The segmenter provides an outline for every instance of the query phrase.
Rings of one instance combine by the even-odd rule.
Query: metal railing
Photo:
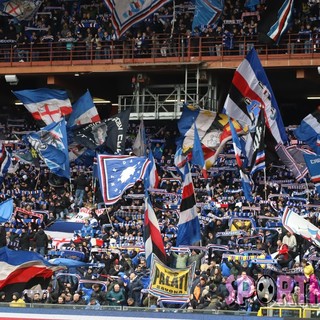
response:
[[[99,46],[92,42],[76,41],[43,42],[25,45],[21,45],[12,40],[8,41],[0,40],[0,66],[6,66],[21,63],[29,65],[52,65],[115,64],[124,63],[138,63],[144,60],[151,63],[164,61],[168,62],[185,62],[219,60],[229,60],[244,55],[254,46],[261,55],[268,59],[275,54],[277,59],[289,59],[300,54],[307,58],[312,58],[320,53],[320,46],[317,40],[307,41],[297,41],[297,35],[290,35],[285,38],[279,46],[270,46],[258,43],[257,37],[250,38],[246,37],[235,37],[233,43],[233,47],[229,49],[225,46],[222,39],[217,40],[215,37],[186,37],[180,36],[173,38],[166,38],[161,34],[155,39],[150,39],[146,40],[145,44],[137,45],[137,41],[134,39],[123,41],[114,41],[102,42]]]

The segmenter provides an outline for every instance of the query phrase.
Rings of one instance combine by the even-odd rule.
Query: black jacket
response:
[[[34,239],[37,248],[38,247],[47,247],[48,243],[48,238],[44,231],[41,229],[35,234]]]

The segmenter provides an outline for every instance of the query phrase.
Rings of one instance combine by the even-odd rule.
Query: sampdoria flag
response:
[[[224,0],[196,0],[194,14],[192,28],[193,31],[196,27],[201,28],[209,26],[215,26],[223,11],[224,5]]]
[[[123,154],[125,147],[126,134],[128,126],[130,114],[130,109],[128,109],[112,117],[107,119],[100,122],[93,123],[76,128],[73,131],[73,135],[74,141],[92,150],[99,148],[104,148],[108,153],[113,154]]]
[[[144,235],[145,251],[145,255],[148,267],[151,267],[151,262],[152,254],[155,254],[162,262],[166,262],[166,255],[164,245],[159,226],[158,221],[150,200],[148,196],[146,196],[145,199],[144,227]]]
[[[74,144],[70,146],[69,147],[69,161],[81,166],[87,166],[85,167],[91,166],[93,165],[93,161],[95,156],[95,151],[92,150],[82,146],[80,145]]]
[[[50,171],[59,176],[63,177],[70,178],[70,171],[67,139],[66,128],[65,120],[63,119],[56,123],[54,122],[37,132],[33,132],[23,137],[30,145],[35,149],[39,156],[46,164]]]
[[[97,159],[98,179],[99,177],[100,188],[104,202],[109,205],[113,204],[119,200],[124,192],[131,187],[138,181],[143,180],[149,164],[150,164],[150,160],[144,157],[139,157],[123,155],[112,155],[98,154]]]
[[[202,169],[203,175],[206,179],[208,177],[205,164],[205,160],[203,151],[197,128],[195,122],[194,125],[194,141],[191,156],[191,162],[193,165],[197,165]]]
[[[12,155],[11,153],[4,144],[1,145],[0,160],[0,183],[2,183],[5,175],[7,174],[10,167],[12,163]]]
[[[238,136],[231,120],[230,121],[230,127],[232,135],[233,145],[236,161],[240,171],[240,175],[242,187],[245,197],[247,201],[251,202],[253,201],[251,183],[249,176],[246,172],[244,172],[245,168],[244,165],[244,161],[242,160],[242,156],[244,156],[245,152],[243,147]]]
[[[233,78],[231,87],[224,106],[224,112],[230,117],[238,121],[243,126],[248,125],[249,127],[252,121],[247,106],[252,104],[254,102],[261,105],[261,107],[264,112],[266,126],[277,143],[284,143],[288,140],[284,125],[283,124],[279,109],[271,87],[256,51],[253,48],[236,70]]]
[[[269,43],[273,44],[275,43],[279,43],[281,36],[285,33],[287,29],[292,17],[293,11],[294,0],[276,0],[278,1],[271,0],[266,1],[266,9],[263,13],[261,19],[258,23],[258,27],[259,41],[263,43]]]
[[[300,235],[305,239],[311,242],[314,246],[320,247],[320,230],[309,221],[305,219],[293,210],[286,206],[282,216],[282,221],[283,227],[293,234]]]
[[[144,19],[149,16],[171,0],[136,0],[132,1],[122,0],[104,0],[111,13],[111,19],[117,35],[119,37],[134,24]]]
[[[307,154],[312,154],[312,152],[311,151],[302,149],[296,146],[290,145],[292,146],[285,146],[282,144],[278,144],[276,147],[276,151],[279,157],[284,164],[291,172],[297,181],[298,181],[304,178],[308,172],[307,166],[305,161],[304,158],[304,154],[309,153]]]
[[[259,107],[256,106],[251,109],[252,125],[249,126],[248,133],[245,137],[245,146],[244,151],[245,149],[246,164],[246,168],[250,171],[252,176],[256,172],[265,168],[265,124],[265,120],[263,112]]]
[[[190,149],[190,152],[194,143],[194,138],[195,134],[194,131],[196,126],[200,140],[201,140],[213,122],[216,116],[216,113],[211,111],[197,108],[190,105],[184,105],[182,113],[180,118],[178,122],[178,127],[180,134],[183,139],[182,147],[182,151],[186,154]]]
[[[8,15],[12,17],[13,17],[19,21],[27,21],[33,19],[34,15],[36,14],[40,7],[43,2],[42,0],[7,0],[8,1],[4,0],[0,1],[0,11],[2,15]]]
[[[73,104],[72,108],[72,112],[69,117],[67,123],[67,127],[72,127],[76,125],[82,125],[90,123],[92,123],[100,121],[100,117],[98,113],[97,109],[94,104],[93,101],[92,97],[89,91],[87,90],[85,94],[84,94]]]
[[[0,223],[6,222],[10,220],[13,212],[14,211],[13,206],[13,199],[10,198],[0,203]]]
[[[311,180],[315,185],[317,193],[320,194],[320,155],[305,154],[303,155],[311,178]]]
[[[199,220],[197,210],[195,193],[191,174],[188,162],[185,167],[184,174],[184,178],[182,190],[182,199],[180,205],[180,210],[178,226],[178,230],[176,244],[177,246],[182,245],[191,245],[201,240],[201,236]]]
[[[304,142],[312,148],[315,153],[320,154],[320,146],[319,142],[320,138],[320,112],[317,111],[313,113],[306,116],[302,121],[299,127],[295,130],[293,132],[297,139]]]
[[[18,160],[24,163],[28,163],[38,167],[40,166],[39,161],[38,153],[32,148],[28,149],[27,148],[22,150],[16,151],[13,153],[14,157],[20,159]]]
[[[228,116],[224,114],[220,113],[216,115],[216,116],[213,122],[208,130],[201,140],[203,147],[204,154],[206,163],[206,168],[209,169],[216,161],[219,155],[222,151],[226,143],[232,139],[232,137],[229,123]],[[232,122],[236,130],[239,135],[245,134],[248,128],[242,128],[239,123],[233,119]]]
[[[49,125],[53,122],[57,122],[61,120],[62,116],[70,114],[72,111],[72,107],[66,91],[62,90],[43,88],[38,88],[40,89],[29,90],[13,91],[14,95],[22,102],[29,112],[33,115],[34,119],[38,120],[42,120],[45,124]]]
[[[48,263],[41,255],[34,252],[8,249],[7,247],[2,247],[0,250],[0,291],[4,291],[8,296],[14,292],[21,292],[24,290],[39,284],[43,287],[46,288],[50,281],[53,274],[54,269],[50,268]]]
[[[150,160],[150,164],[147,169],[146,175],[144,181],[145,189],[152,188],[150,189],[154,189],[158,188],[160,182],[160,178],[157,171],[156,163],[151,150],[149,150],[148,159]]]

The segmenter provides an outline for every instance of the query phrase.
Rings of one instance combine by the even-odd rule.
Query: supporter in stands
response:
[[[292,257],[290,256],[288,247],[285,243],[284,245],[281,240],[278,240],[277,242],[278,248],[277,255],[273,258],[277,259],[279,266],[282,268],[286,267],[292,266]]]
[[[73,294],[72,303],[72,304],[77,305],[85,305],[86,303],[84,299],[83,300],[82,296],[77,292]]]
[[[79,176],[75,181],[76,190],[75,195],[75,199],[74,203],[75,209],[81,207],[83,203],[83,199],[85,195],[85,189],[89,184],[89,183],[85,174],[83,173],[79,175]]]
[[[140,306],[141,300],[141,290],[143,287],[142,283],[140,279],[135,272],[131,272],[129,276],[130,281],[126,284],[127,283],[124,283],[126,291],[128,298],[130,298],[134,299],[134,305],[136,306]]]
[[[2,302],[6,302],[7,301],[5,292],[1,291],[0,294],[0,304]]]
[[[20,299],[20,294],[17,292],[16,292],[12,294],[12,301],[11,301],[9,306],[12,307],[17,307],[21,308],[22,307],[26,307],[26,305],[25,301],[21,298]]]
[[[197,283],[192,291],[192,294],[190,298],[190,304],[193,309],[196,309],[199,305],[201,301],[202,294],[206,287],[206,283],[207,281],[206,277],[202,276],[204,277],[200,277],[200,279],[198,283]]]
[[[105,304],[106,299],[106,295],[105,292],[102,291],[101,285],[97,284],[93,284],[92,286],[93,292],[91,294],[91,299],[95,299],[99,304],[100,305]]]
[[[98,310],[102,309],[101,308],[99,301],[93,298],[92,297],[86,307],[86,309]]]
[[[36,248],[36,252],[37,252],[44,256],[46,254],[48,246],[48,237],[47,235],[41,227],[40,225],[39,228],[39,229],[35,235],[34,238]]]
[[[301,266],[303,267],[303,271],[305,276],[307,279],[308,281],[310,277],[313,273],[314,275],[314,269],[311,263],[310,263],[305,259],[304,258],[301,262]]]
[[[288,231],[284,237],[283,236],[282,243],[288,246],[290,256],[293,258],[295,258],[297,249],[297,243],[295,235]]]
[[[0,225],[0,248],[6,246],[7,244],[6,233],[6,229],[4,225]]]
[[[21,233],[19,237],[19,248],[22,250],[26,250],[28,251],[30,247],[30,237],[26,228],[22,228],[21,231]]]
[[[108,301],[108,305],[111,306],[120,306],[124,304],[126,300],[123,287],[122,289],[118,283],[115,283],[112,289],[107,291],[106,300]]]

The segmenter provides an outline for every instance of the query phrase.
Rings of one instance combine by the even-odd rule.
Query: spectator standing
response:
[[[128,298],[133,298],[135,302],[134,305],[136,306],[140,306],[140,302],[141,290],[143,287],[141,280],[140,280],[135,272],[131,272],[129,276],[129,282],[127,285],[127,292]]]
[[[39,229],[35,235],[33,239],[34,239],[36,248],[36,252],[44,256],[46,252],[48,244],[48,237],[47,235],[41,227],[39,227]]]
[[[82,205],[85,192],[85,188],[87,187],[89,183],[84,173],[81,173],[77,179],[75,180],[76,190],[75,194],[75,198],[74,205],[75,203],[75,208],[80,208]]]
[[[21,250],[25,250],[28,251],[30,247],[30,237],[26,228],[22,228],[21,231],[21,233],[19,237],[19,242],[20,246],[19,246]]]

